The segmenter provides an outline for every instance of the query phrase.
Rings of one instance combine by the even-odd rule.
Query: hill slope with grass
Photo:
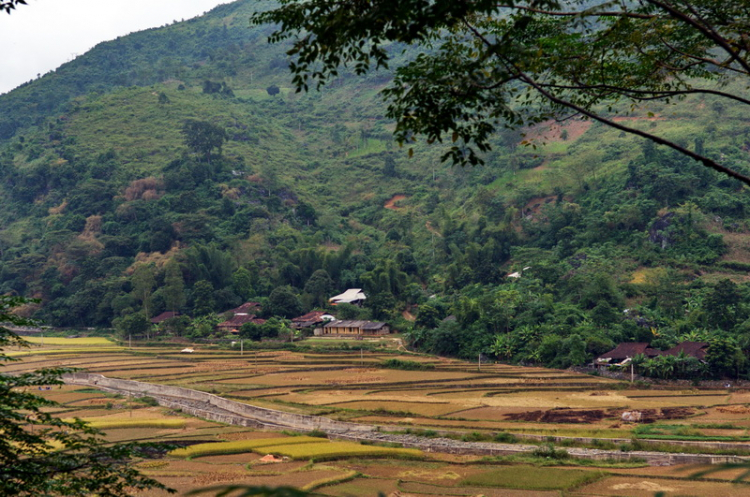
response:
[[[440,163],[441,147],[415,144],[413,157],[393,143],[379,92],[391,79],[385,71],[360,77],[344,72],[320,92],[292,93],[284,46],[266,43],[270,28],[248,26],[254,3],[241,1],[219,7],[202,17],[102,43],[86,54],[0,99],[0,290],[42,299],[25,311],[58,327],[115,327],[121,333],[145,333],[148,318],[169,310],[192,317],[174,321],[167,332],[195,338],[211,335],[216,313],[250,300],[262,302],[265,317],[288,318],[325,305],[328,297],[349,288],[365,288],[367,306],[337,308],[340,317],[388,320],[416,347],[439,354],[473,357],[481,353],[508,360],[564,366],[583,363],[621,341],[648,341],[665,348],[685,339],[714,340],[738,352],[709,374],[744,368],[750,329],[748,194],[740,185],[669,151],[594,123],[573,120],[500,134],[483,167],[459,169]],[[750,169],[749,118],[706,97],[633,112],[631,125],[658,129],[680,143],[709,151],[740,171]],[[262,332],[271,335],[284,330],[283,321],[273,318]]]

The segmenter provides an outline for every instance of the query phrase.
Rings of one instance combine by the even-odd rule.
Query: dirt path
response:
[[[384,209],[395,210],[403,209],[403,207],[397,206],[396,203],[407,198],[407,196],[402,194],[395,195],[384,204]]]

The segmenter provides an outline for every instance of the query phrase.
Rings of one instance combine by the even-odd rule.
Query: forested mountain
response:
[[[503,359],[566,367],[581,363],[623,341],[650,341],[659,348],[684,340],[717,340],[736,352],[750,344],[750,316],[748,194],[743,187],[675,153],[590,122],[574,120],[500,134],[481,168],[456,168],[440,163],[441,145],[416,145],[412,155],[394,144],[378,91],[391,77],[383,71],[362,77],[345,72],[320,92],[292,93],[284,45],[268,45],[269,28],[248,26],[255,2],[237,1],[195,19],[105,42],[57,70],[0,98],[0,291],[40,298],[43,303],[27,311],[55,326],[136,328],[144,319],[170,309],[200,319],[250,300],[262,302],[267,315],[291,316],[325,305],[328,296],[356,286],[368,293],[367,307],[338,309],[343,315],[389,320],[422,350],[465,357],[487,352]],[[658,129],[685,146],[717,151],[736,170],[750,172],[750,117],[706,97],[632,113],[632,125]],[[211,329],[195,322],[174,332],[197,337]],[[745,359],[739,352],[714,368],[736,369]]]

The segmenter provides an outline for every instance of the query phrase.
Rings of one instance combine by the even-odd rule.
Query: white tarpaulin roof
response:
[[[366,299],[366,295],[362,291],[361,289],[348,289],[343,293],[339,295],[330,298],[329,301],[336,303],[350,303],[355,301],[364,300]]]

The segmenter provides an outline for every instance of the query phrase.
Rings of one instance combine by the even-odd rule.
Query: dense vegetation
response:
[[[143,475],[129,464],[136,458],[165,452],[173,447],[162,445],[129,443],[113,444],[106,441],[99,430],[78,419],[60,419],[49,412],[61,407],[58,403],[32,393],[36,389],[51,389],[50,385],[63,385],[61,375],[70,370],[56,368],[39,370],[32,372],[0,375],[0,425],[4,434],[0,444],[0,494],[21,496],[50,495],[81,497],[93,494],[112,497],[122,497],[148,489],[160,489],[174,493],[162,484]],[[22,326],[30,324],[27,320],[14,314],[13,309],[24,303],[24,299],[18,297],[0,296],[0,324]],[[28,343],[7,328],[0,326],[0,364],[16,361],[2,350],[9,346],[28,347]]]
[[[441,148],[416,146],[413,158],[395,146],[377,92],[390,77],[381,71],[362,78],[344,72],[323,91],[302,95],[291,93],[284,47],[266,44],[267,29],[247,27],[252,4],[242,1],[219,7],[204,17],[106,42],[63,67],[0,98],[0,291],[43,299],[26,311],[56,327],[114,327],[123,334],[146,331],[149,317],[176,309],[192,319],[175,320],[167,332],[197,338],[212,335],[215,314],[251,300],[263,303],[265,316],[291,317],[326,305],[327,297],[351,287],[363,288],[368,296],[366,307],[339,306],[338,317],[388,320],[422,351],[471,358],[485,352],[503,360],[563,367],[582,364],[621,341],[648,341],[664,349],[682,340],[711,340],[715,351],[706,376],[746,372],[750,333],[750,287],[746,283],[750,199],[738,182],[717,175],[685,157],[596,124],[571,120],[556,131],[538,134],[535,148],[522,146],[520,132],[497,134],[481,168],[454,168],[439,163]],[[750,134],[747,115],[705,97],[635,113],[631,125],[658,131],[691,148],[708,150],[738,171],[749,171]],[[285,326],[278,320],[252,333],[272,335]]]

